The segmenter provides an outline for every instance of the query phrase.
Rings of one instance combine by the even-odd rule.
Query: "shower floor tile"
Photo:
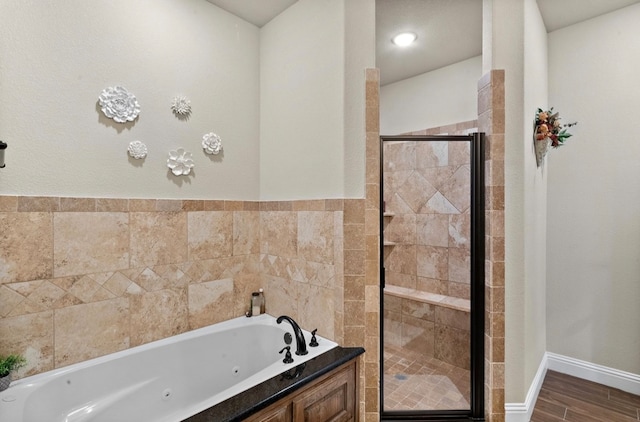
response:
[[[469,409],[470,383],[470,375],[469,371],[446,363],[434,358],[421,355],[395,346],[384,345],[384,410],[438,410]]]

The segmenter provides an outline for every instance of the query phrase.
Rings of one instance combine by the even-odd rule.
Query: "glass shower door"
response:
[[[465,136],[382,137],[381,223],[383,240],[381,265],[382,330],[381,400],[382,418],[415,418],[418,414],[426,417],[478,414],[478,388],[482,391],[482,347],[483,315],[478,306],[483,307],[484,263],[483,204],[479,204],[484,187],[482,171],[474,161],[482,162],[482,134]]]

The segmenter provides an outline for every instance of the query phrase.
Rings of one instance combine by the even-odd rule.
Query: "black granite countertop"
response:
[[[187,418],[182,422],[228,422],[239,421],[264,408],[332,370],[364,353],[364,349],[360,347],[345,348],[338,346],[302,364],[293,367],[289,370],[218,404],[191,417]]]

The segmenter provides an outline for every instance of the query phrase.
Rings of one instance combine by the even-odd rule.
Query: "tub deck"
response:
[[[230,422],[241,421],[256,412],[265,408],[291,393],[301,388],[343,364],[352,360],[365,352],[364,348],[358,347],[345,348],[338,346],[313,359],[291,369],[284,374],[288,376],[278,375],[254,387],[223,402],[186,419],[182,422]]]

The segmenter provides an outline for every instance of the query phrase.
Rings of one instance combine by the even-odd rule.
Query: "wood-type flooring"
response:
[[[531,422],[556,422],[561,421],[584,422],[640,422],[640,396],[632,394],[589,381],[552,371],[548,371],[546,375],[533,412]]]

